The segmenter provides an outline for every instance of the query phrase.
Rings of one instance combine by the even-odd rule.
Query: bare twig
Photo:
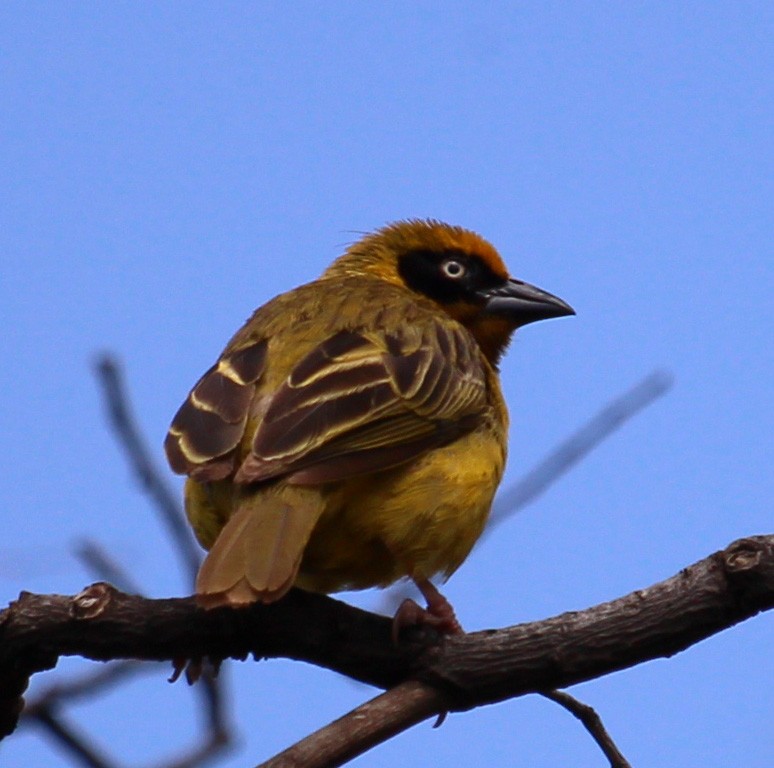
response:
[[[132,415],[125,389],[120,366],[114,357],[104,353],[97,361],[96,367],[105,398],[111,423],[117,436],[124,448],[130,463],[144,488],[150,495],[169,531],[184,562],[189,581],[193,585],[201,559],[199,551],[193,541],[176,496],[167,484],[153,461]]]
[[[505,519],[533,501],[560,477],[568,471],[631,418],[669,391],[673,383],[673,378],[668,372],[655,370],[634,386],[604,406],[599,412],[562,442],[545,458],[518,481],[497,496],[485,535]]]
[[[28,703],[23,714],[24,718],[36,716],[39,710],[51,710],[56,709],[64,703],[89,697],[112,687],[137,673],[157,671],[146,662],[132,659],[115,660],[106,665],[93,669],[81,676],[51,685],[38,694],[36,698]]]
[[[205,611],[196,607],[194,598],[155,600],[126,595],[104,584],[96,584],[74,597],[25,594],[0,615],[0,729],[10,733],[16,704],[29,675],[52,666],[60,655],[80,655],[99,660],[130,657],[157,659],[246,657],[286,657],[308,661],[389,689],[412,679],[434,690],[433,707],[424,696],[406,712],[389,708],[380,710],[394,713],[394,720],[362,731],[372,744],[374,731],[392,735],[418,722],[419,716],[461,711],[523,695],[568,686],[662,656],[670,656],[711,635],[774,606],[774,535],[741,539],[659,584],[587,610],[508,628],[440,638],[428,629],[408,630],[397,647],[391,640],[391,621],[324,596],[293,590],[277,604]],[[350,716],[353,729],[363,720],[362,712]],[[348,750],[355,755],[364,749],[353,742]]]
[[[118,364],[111,356],[103,355],[96,365],[105,396],[111,423],[133,469],[148,493],[171,535],[184,564],[189,581],[193,582],[200,560],[199,553],[194,544],[175,496],[156,467],[135,424]],[[149,666],[135,661],[120,661],[98,672],[51,687],[28,706],[24,713],[24,723],[38,723],[81,764],[93,768],[109,768],[115,764],[64,721],[59,712],[61,705],[72,699],[94,694]],[[200,685],[195,690],[202,699],[209,727],[200,744],[182,757],[163,763],[164,768],[193,768],[223,748],[230,739],[223,712],[221,687],[215,676],[212,664],[205,663]],[[119,585],[124,590],[140,595],[141,590],[115,560],[97,543],[85,539],[77,547],[76,554],[95,575]]]
[[[398,732],[432,715],[460,705],[457,697],[434,686],[416,681],[408,681],[397,686],[267,762],[266,767],[339,765]],[[506,515],[527,504],[636,412],[667,391],[671,381],[663,374],[653,374],[636,387],[612,403],[576,433],[501,498],[492,522],[497,523]],[[114,425],[143,484],[158,501],[157,487],[165,488],[148,457],[130,418],[118,369],[114,362],[105,357],[100,365]],[[542,694],[564,706],[583,722],[615,768],[625,768],[628,764],[610,739],[594,710],[563,692],[551,691]],[[30,715],[45,725],[87,765],[105,768],[110,765],[66,726],[44,700],[32,707]],[[173,763],[167,763],[167,768],[188,768],[197,764],[227,741],[227,735],[220,727],[218,689],[212,685],[209,710],[212,727],[209,740],[186,757]],[[127,580],[98,546],[87,543],[80,556],[102,575],[127,586]],[[175,508],[177,521],[182,522],[178,506],[166,488],[168,505],[164,515],[174,534],[175,524],[169,522],[167,512]],[[80,689],[84,690],[91,685],[83,680]],[[56,696],[50,693],[47,701],[55,702]],[[70,690],[75,696],[77,685]],[[182,526],[188,540],[187,529]]]
[[[104,393],[110,419],[117,437],[124,449],[129,462],[145,489],[149,493],[183,560],[190,584],[194,583],[201,559],[200,552],[194,543],[177,498],[152,459],[133,417],[120,366],[112,355],[104,354],[98,359],[96,368]],[[179,762],[167,765],[167,768],[184,768],[197,765],[215,752],[223,748],[230,740],[229,729],[226,724],[223,706],[223,685],[217,678],[215,669],[207,661],[204,665],[201,683],[196,689],[204,704],[208,726],[208,733],[201,746]],[[97,561],[93,548],[86,552],[92,556],[92,562],[99,565],[112,565],[112,561],[103,557]]]
[[[200,695],[202,699],[209,729],[209,736],[205,744],[203,755],[207,755],[226,745],[230,742],[230,730],[226,722],[224,711],[224,686],[222,680],[218,677],[219,665],[214,665],[208,660],[204,663],[202,675],[200,679],[201,686]]]
[[[385,741],[401,731],[426,719],[443,710],[445,698],[438,690],[416,681],[409,681],[393,688],[358,707],[339,719],[311,734],[287,749],[261,764],[256,768],[337,768],[376,745]],[[610,762],[611,768],[631,768],[610,737],[596,711],[565,692],[552,691],[541,694],[564,707],[581,721]]]
[[[621,753],[606,730],[597,712],[591,707],[581,702],[569,694],[563,691],[555,690],[541,693],[543,696],[559,704],[566,709],[580,721],[598,745],[609,762],[612,768],[631,768],[630,764]]]
[[[189,753],[175,760],[170,761],[166,761],[158,766],[158,768],[196,768],[206,762],[212,757],[222,751],[224,747],[230,743],[230,737],[226,732],[218,731],[210,731],[206,739],[203,740],[201,744]]]
[[[76,760],[82,765],[92,768],[114,768],[115,764],[93,746],[88,739],[81,737],[72,726],[66,724],[55,711],[53,707],[40,707],[32,717],[35,722],[45,728],[47,733],[51,736]]]
[[[49,737],[53,738],[64,750],[68,752],[76,763],[91,768],[113,768],[114,763],[86,737],[81,734],[60,715],[60,710],[63,704],[81,698],[90,697],[142,671],[150,671],[151,667],[147,663],[129,659],[114,661],[105,666],[74,679],[48,687],[26,706],[22,714],[21,723],[26,726],[34,725],[41,726]]]
[[[58,712],[57,702],[52,699],[47,702],[31,707],[29,712],[25,712],[25,721],[43,726],[47,734],[55,739],[70,755],[78,763],[89,768],[118,768],[119,764],[113,761],[104,753],[93,745],[91,739],[83,736],[71,725],[65,722]],[[210,730],[205,739],[188,753],[176,758],[159,762],[159,768],[195,768],[220,751],[229,743],[229,734],[224,731]],[[138,662],[123,662],[129,664]]]
[[[504,520],[532,503],[560,478],[633,417],[668,392],[673,384],[672,376],[664,371],[655,370],[631,388],[609,402],[589,420],[558,445],[541,461],[512,485],[497,495],[489,520],[479,543]],[[399,583],[385,592],[381,602],[385,611],[394,613],[395,609],[405,598],[416,594],[416,590],[411,583]]]
[[[126,571],[116,560],[112,558],[102,546],[89,539],[83,539],[75,546],[75,554],[97,579],[109,582],[123,591],[135,594],[142,594],[143,592]]]

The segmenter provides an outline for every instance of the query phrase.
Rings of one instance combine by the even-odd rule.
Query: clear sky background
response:
[[[155,597],[190,593],[173,550],[109,432],[91,366],[98,351],[111,350],[124,361],[138,418],[159,459],[168,422],[190,387],[253,308],[280,292],[313,278],[359,233],[399,218],[431,216],[477,229],[499,247],[514,274],[560,295],[577,308],[577,317],[532,325],[519,334],[501,370],[512,419],[509,485],[609,399],[655,368],[672,372],[675,388],[480,546],[445,588],[467,630],[503,626],[583,608],[654,583],[741,536],[772,532],[772,293],[772,5],[737,1],[706,3],[411,2],[373,3],[4,3],[0,11],[0,296],[2,343],[0,426],[4,441],[0,585],[6,603],[22,589],[73,594],[93,579],[72,554],[82,537],[98,540]],[[749,621],[680,654],[577,687],[571,691],[597,708],[633,766],[770,767],[773,759],[772,617]],[[534,696],[452,717],[437,731],[425,723],[359,759],[359,766],[556,765],[597,768],[606,762],[579,724],[556,705]],[[370,697],[373,691],[299,662],[231,663],[225,671],[238,743],[222,766],[251,766]],[[184,749],[201,725],[188,688],[164,682],[164,669],[66,715],[129,765],[147,764]],[[72,764],[34,730],[26,728],[0,746],[0,763],[11,768]],[[85,666],[71,662],[35,680],[33,691]],[[376,592],[359,597],[364,605],[379,605]]]

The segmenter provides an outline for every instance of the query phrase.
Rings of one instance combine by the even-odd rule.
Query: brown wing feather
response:
[[[233,472],[235,460],[235,450],[242,440],[249,410],[255,391],[255,385],[265,371],[267,342],[260,340],[244,345],[223,355],[216,364],[203,375],[191,391],[173,419],[165,443],[165,448],[170,465],[175,472],[188,475],[202,481],[222,479]]]
[[[409,325],[401,334],[385,334],[343,332],[336,334],[301,360],[271,399],[255,435],[250,453],[237,472],[235,481],[246,484],[286,474],[293,484],[313,484],[332,481],[399,465],[474,428],[487,403],[486,376],[472,339],[463,328],[434,324],[421,330]]]

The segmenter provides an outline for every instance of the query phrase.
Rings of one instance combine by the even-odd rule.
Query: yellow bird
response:
[[[472,231],[431,220],[408,220],[388,225],[356,242],[316,280],[277,297],[258,309],[227,345],[217,362],[198,381],[173,419],[164,447],[173,471],[186,475],[185,511],[200,543],[209,551],[195,583],[198,601],[205,607],[278,601],[293,585],[319,592],[386,586],[405,576],[414,581],[428,602],[427,611],[407,600],[396,615],[396,625],[427,622],[446,632],[462,631],[449,604],[430,582],[432,576],[449,577],[465,559],[484,528],[505,464],[508,418],[496,367],[515,329],[533,321],[575,313],[558,297],[511,277],[494,247]]]

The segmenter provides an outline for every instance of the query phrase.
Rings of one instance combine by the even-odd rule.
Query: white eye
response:
[[[441,263],[441,269],[446,276],[453,279],[461,279],[466,273],[466,268],[464,264],[455,259],[448,259]]]

